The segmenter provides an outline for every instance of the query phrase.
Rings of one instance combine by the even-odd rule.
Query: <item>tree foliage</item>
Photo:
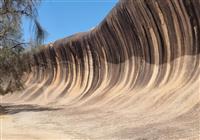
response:
[[[25,17],[30,18],[33,24],[33,28],[35,33],[33,39],[34,37],[34,43],[31,43],[37,45],[41,44],[45,37],[45,32],[39,23],[37,19],[37,8],[40,4],[40,0],[0,0],[0,94],[6,94],[6,93],[14,91],[14,90],[23,88],[22,75],[27,71],[26,64],[24,57],[28,55],[24,55],[24,50],[25,46],[27,46],[31,45],[30,42],[23,42],[22,35],[23,35],[22,28],[22,18]]]

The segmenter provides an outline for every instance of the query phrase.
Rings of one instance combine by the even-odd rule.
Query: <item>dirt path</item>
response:
[[[191,112],[181,117],[170,120],[166,120],[161,122],[149,122],[152,120],[151,116],[141,116],[141,119],[137,116],[125,114],[125,112],[114,112],[110,111],[106,112],[102,112],[101,110],[93,110],[69,108],[65,107],[64,110],[62,107],[58,108],[44,107],[33,105],[4,105],[7,110],[7,114],[2,116],[1,117],[1,140],[66,140],[79,139],[83,140],[94,139],[107,139],[111,140],[120,139],[150,140],[158,139],[161,140],[177,139],[198,140],[198,133],[199,129],[198,124],[198,116]],[[148,121],[144,121],[147,119]]]

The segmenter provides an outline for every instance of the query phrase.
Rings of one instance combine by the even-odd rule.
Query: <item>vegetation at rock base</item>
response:
[[[40,45],[43,41],[46,33],[39,23],[37,19],[37,9],[39,5],[42,2],[39,0],[0,0],[0,94],[4,94],[15,91],[23,88],[23,83],[22,79],[23,75],[28,69],[27,64],[26,62],[29,56],[25,53],[25,48],[28,46],[36,46]],[[22,18],[24,17],[29,18],[31,21],[34,33],[32,42],[24,42],[22,38],[23,34],[22,29]]]

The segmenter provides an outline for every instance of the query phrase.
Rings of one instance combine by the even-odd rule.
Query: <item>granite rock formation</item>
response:
[[[26,87],[23,93],[5,96],[5,101],[45,104],[64,105],[79,108],[84,108],[109,110],[123,112],[136,120],[145,124],[164,122],[167,120],[179,118],[187,122],[188,118],[183,116],[190,115],[189,120],[194,120],[189,124],[188,134],[190,129],[194,130],[192,135],[194,139],[198,139],[199,123],[200,118],[198,116],[200,105],[199,57],[200,49],[200,0],[121,0],[102,22],[95,28],[90,31],[76,34],[56,41],[45,46],[41,50],[34,54],[31,64],[31,70],[26,77]],[[123,132],[128,134],[128,131]]]

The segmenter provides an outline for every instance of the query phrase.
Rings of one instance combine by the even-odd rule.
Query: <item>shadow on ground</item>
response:
[[[0,105],[0,115],[11,115],[16,114],[22,112],[33,112],[48,111],[53,111],[62,109],[60,108],[54,108],[46,107],[35,105]]]

